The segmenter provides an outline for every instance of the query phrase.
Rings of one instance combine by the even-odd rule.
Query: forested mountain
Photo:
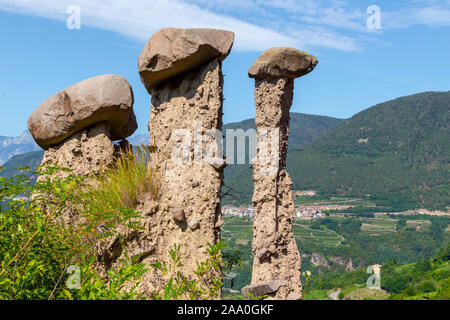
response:
[[[306,145],[292,146],[288,154],[288,171],[297,190],[310,189],[318,190],[323,194],[335,194],[355,196],[369,196],[381,205],[393,206],[397,209],[406,209],[412,206],[442,209],[450,205],[450,136],[449,132],[450,122],[450,92],[427,92],[400,98],[377,105],[361,112],[332,129],[321,137]],[[251,171],[248,167],[238,169],[233,175],[226,175],[226,184],[232,187],[235,193],[245,201],[250,201],[252,192]]]

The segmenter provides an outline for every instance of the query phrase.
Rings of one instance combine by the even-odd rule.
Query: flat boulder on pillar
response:
[[[138,62],[138,67],[142,82],[150,94],[152,89],[169,80],[201,66],[205,65],[215,59],[222,61],[229,55],[234,41],[234,33],[230,31],[211,29],[189,29],[165,28],[155,33],[147,43],[139,57]]]
[[[318,63],[317,58],[305,52],[293,48],[285,47],[279,47],[266,50],[256,61],[250,68],[248,73],[250,78],[278,78],[282,77],[286,78],[293,79],[303,76],[313,71]]]
[[[287,284],[286,280],[271,280],[273,281],[262,282],[254,285],[250,285],[243,288],[242,289],[242,293],[244,297],[249,295],[250,294],[254,296],[255,297],[261,297],[270,294],[275,293],[279,290],[281,286],[283,286]]]
[[[110,74],[90,78],[61,91],[43,102],[32,114],[28,120],[28,127],[37,144],[45,150],[64,141],[76,133],[91,126],[103,122],[108,123],[110,127],[110,137],[113,141],[127,138],[134,133],[137,128],[137,124],[133,109],[134,98],[131,86],[126,79],[120,76]]]

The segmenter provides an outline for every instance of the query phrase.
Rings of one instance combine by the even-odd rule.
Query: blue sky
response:
[[[135,96],[135,111],[139,124],[138,134],[146,132],[149,118],[150,98],[140,81],[137,69],[137,59],[145,43],[152,34],[162,27],[207,27],[231,30],[237,35],[232,54],[224,61],[225,86],[224,123],[240,121],[254,116],[253,92],[254,82],[246,76],[248,68],[265,49],[276,46],[292,46],[318,56],[319,64],[314,72],[297,80],[292,111],[346,118],[378,103],[401,96],[430,90],[439,91],[450,91],[450,0],[384,0],[356,1],[334,0],[272,0],[115,0],[103,1],[81,0],[0,0],[0,136],[16,136],[26,129],[27,118],[44,100],[61,90],[84,79],[101,74],[114,73],[126,77],[133,87]],[[78,5],[81,11],[81,30],[69,30],[66,25],[67,9],[71,5]],[[381,11],[381,30],[367,29],[367,7],[377,5]]]

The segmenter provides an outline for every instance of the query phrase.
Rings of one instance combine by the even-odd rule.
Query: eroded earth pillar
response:
[[[288,148],[289,126],[290,117],[289,112],[292,103],[295,78],[305,75],[313,70],[318,62],[316,58],[304,52],[290,48],[273,48],[264,52],[251,67],[249,71],[249,76],[255,79],[255,95],[256,115],[255,120],[258,132],[257,153],[257,160],[253,165],[254,194],[253,199],[255,210],[255,216],[253,226],[253,251],[255,255],[253,269],[251,285],[243,289],[243,294],[250,293],[257,297],[267,295],[276,299],[300,299],[302,290],[301,283],[301,258],[292,231],[292,226],[295,216],[295,211],[291,180],[286,170],[286,157]]]
[[[154,257],[164,261],[170,260],[168,253],[175,245],[180,245],[183,274],[189,277],[196,268],[197,262],[206,261],[208,244],[215,244],[219,239],[222,222],[220,200],[221,186],[225,164],[221,150],[222,130],[223,83],[222,62],[231,50],[234,40],[234,34],[228,31],[209,29],[183,29],[167,28],[159,31],[148,41],[139,58],[139,70],[143,84],[151,95],[151,116],[149,124],[150,138],[149,146],[152,159],[157,162],[163,177],[160,202],[157,208],[153,210],[149,228],[155,250]],[[149,203],[147,208],[154,208],[154,204]]]

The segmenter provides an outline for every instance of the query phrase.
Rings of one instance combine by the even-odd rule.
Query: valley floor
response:
[[[293,226],[293,232],[302,257],[302,272],[309,270],[314,274],[304,299],[311,300],[338,300],[347,299],[352,300],[416,299],[450,298],[450,294],[445,289],[450,278],[450,268],[448,262],[442,263],[433,262],[433,258],[450,243],[450,217],[446,214],[391,213],[365,212],[369,208],[374,206],[369,202],[361,199],[338,198],[316,201],[311,198],[302,197],[296,199],[297,209],[312,206],[327,206],[357,204],[359,212],[347,212],[341,209],[320,211],[309,217],[297,218]],[[251,268],[253,257],[251,249],[252,231],[252,215],[244,215],[225,216],[225,224],[222,229],[222,235],[229,246],[227,250],[240,253],[243,261],[242,268],[232,270],[226,278],[224,295],[224,299],[238,299],[241,295],[237,292],[251,281]],[[366,273],[367,267],[375,264],[382,265],[381,282],[381,290],[367,289],[366,280],[371,275]],[[418,271],[414,266],[428,260],[431,265],[428,270]]]

